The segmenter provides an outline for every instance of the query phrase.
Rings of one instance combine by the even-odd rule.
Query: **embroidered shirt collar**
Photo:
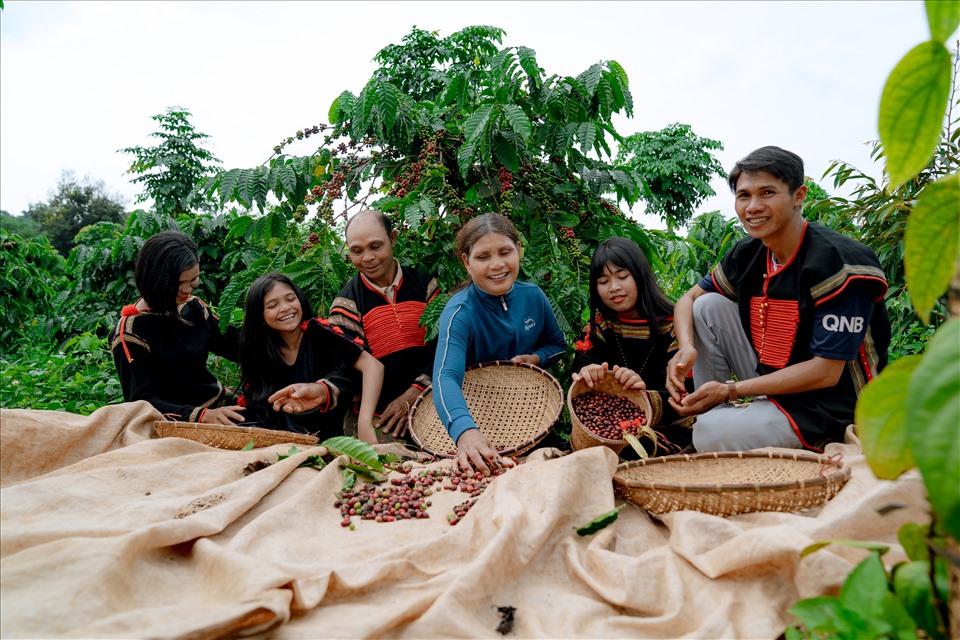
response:
[[[396,268],[396,274],[394,279],[391,283],[384,287],[379,286],[367,278],[364,274],[360,273],[360,275],[363,280],[368,286],[384,295],[387,299],[392,301],[394,296],[393,295],[400,283],[402,276],[401,266],[398,260],[394,257],[394,261]]]

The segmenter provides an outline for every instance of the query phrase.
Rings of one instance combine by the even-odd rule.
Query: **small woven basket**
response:
[[[570,442],[573,449],[578,450],[594,446],[606,446],[618,454],[629,444],[624,439],[614,440],[602,437],[597,435],[585,427],[577,416],[573,407],[573,399],[582,394],[592,391],[599,391],[614,396],[625,397],[642,409],[649,420],[652,416],[651,405],[646,391],[630,390],[624,389],[611,374],[607,374],[591,388],[586,386],[582,381],[573,382],[567,392],[567,403],[572,425],[570,437]]]
[[[478,427],[501,455],[521,455],[543,440],[554,427],[563,407],[563,391],[558,381],[548,372],[534,365],[504,361],[491,361],[472,365],[466,369],[462,389],[470,413]],[[435,409],[431,385],[419,395],[408,416],[409,431],[414,443],[424,451],[438,457],[450,458],[455,455],[456,445],[448,434]]]
[[[620,464],[613,478],[615,491],[625,499],[652,513],[665,513],[680,510],[694,510],[723,517],[758,511],[794,511],[823,504],[837,494],[850,477],[850,469],[837,458],[806,452],[747,451],[674,455],[644,459]]]
[[[285,431],[260,428],[171,421],[154,421],[154,428],[160,437],[176,437],[188,439],[210,446],[223,449],[238,450],[245,448],[252,439],[256,448],[288,443],[309,446],[318,444],[319,439],[313,436]]]

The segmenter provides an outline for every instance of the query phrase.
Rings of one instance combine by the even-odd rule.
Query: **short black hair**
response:
[[[186,234],[176,230],[168,230],[151,236],[143,245],[138,255],[135,268],[135,281],[138,291],[149,308],[155,312],[176,314],[180,274],[199,264],[197,244]]]
[[[381,211],[370,209],[365,209],[360,211],[348,220],[344,230],[344,238],[351,223],[358,217],[365,214],[370,214],[379,220],[385,231],[389,240],[393,230],[393,224],[389,217]]]
[[[786,184],[792,193],[804,184],[805,177],[803,160],[797,154],[775,146],[766,146],[755,150],[737,162],[727,178],[730,191],[736,193],[737,183],[743,173],[765,172],[772,175]]]

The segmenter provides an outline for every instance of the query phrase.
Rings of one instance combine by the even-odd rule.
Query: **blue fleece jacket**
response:
[[[433,398],[438,415],[454,442],[468,429],[478,428],[468,410],[462,391],[465,368],[470,365],[491,360],[508,360],[517,355],[534,354],[539,355],[541,367],[546,368],[558,361],[566,349],[566,343],[546,295],[535,285],[517,281],[509,293],[500,297],[487,294],[473,284],[457,293],[449,300],[440,317],[439,336],[434,365]]]

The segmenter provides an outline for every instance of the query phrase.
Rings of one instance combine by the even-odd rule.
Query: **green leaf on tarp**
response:
[[[943,43],[947,40],[960,24],[960,0],[926,0],[925,7],[932,40]]]
[[[849,539],[832,539],[817,542],[806,547],[801,552],[801,558],[802,558],[830,545],[837,544],[850,547],[864,549],[876,552],[881,556],[889,550],[889,545],[877,542],[865,541]]]
[[[345,455],[367,466],[374,471],[379,472],[383,472],[383,464],[379,461],[377,452],[371,445],[356,438],[347,436],[336,436],[323,441],[320,445],[325,447],[332,453],[339,455]]]
[[[922,359],[917,354],[902,358],[888,365],[880,375],[864,387],[858,400],[855,411],[855,421],[864,454],[874,474],[880,479],[894,479],[915,465],[909,444],[910,432],[905,423],[908,402],[907,391],[912,374]]]
[[[930,638],[938,640],[946,640],[946,636],[938,627],[938,616],[933,604],[933,590],[930,580],[930,566],[928,561],[913,561],[899,566],[894,573],[893,580],[894,591],[917,626],[924,630]]]
[[[356,483],[357,475],[354,471],[347,469],[343,469],[343,481],[342,483],[341,492],[348,491],[352,489]]]
[[[960,174],[954,173],[927,185],[921,193],[907,223],[904,239],[904,257],[905,279],[914,308],[924,323],[929,323],[930,313],[938,298],[948,287],[954,273],[960,248]]]
[[[956,539],[960,539],[960,418],[960,319],[954,318],[943,324],[929,340],[925,352],[910,381],[908,393],[908,403],[904,428],[909,431],[910,443],[914,458],[923,477],[930,501],[945,532]]]
[[[617,520],[619,512],[626,504],[621,505],[606,513],[599,516],[583,526],[575,528],[577,534],[581,536],[591,535],[603,529]]]
[[[244,451],[252,450],[255,445],[255,441],[252,437],[250,440],[241,450]]]
[[[895,67],[888,78],[881,97],[878,128],[886,155],[886,167],[891,189],[903,184],[927,166],[941,138],[943,119],[949,96],[952,73],[952,56],[943,44],[931,40],[916,46]]]
[[[381,483],[387,480],[387,476],[376,472],[365,466],[347,462],[341,462],[341,467],[352,471],[359,475],[361,475],[375,483]]]

